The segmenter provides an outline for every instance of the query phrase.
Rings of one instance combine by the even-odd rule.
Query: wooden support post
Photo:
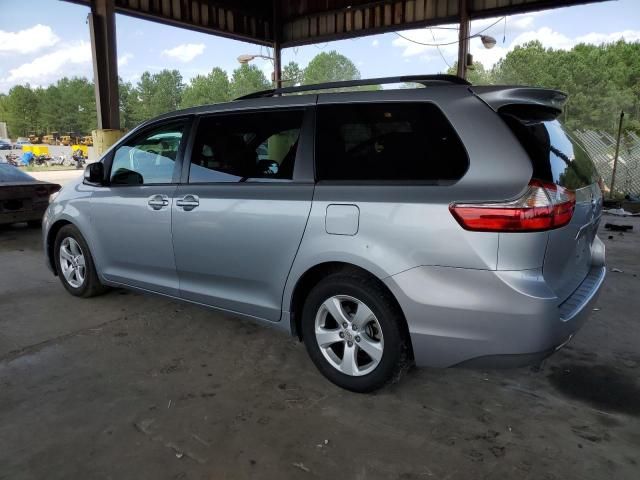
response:
[[[470,19],[468,9],[468,0],[459,0],[459,13],[460,17],[458,50],[457,75],[462,78],[466,78],[467,62],[467,56],[469,47],[470,25]]]
[[[117,60],[114,0],[91,0],[91,12],[89,16],[89,23],[91,42],[97,113],[98,129],[120,129]]]
[[[273,46],[274,68],[274,80],[275,88],[282,88],[282,77],[281,54],[281,29],[280,20],[279,1],[273,1]]]

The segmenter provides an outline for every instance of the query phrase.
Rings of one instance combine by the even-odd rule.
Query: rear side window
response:
[[[316,165],[319,180],[408,181],[421,181],[450,183],[461,178],[467,170],[469,161],[465,149],[453,128],[438,108],[434,104],[381,103],[377,104],[348,104],[320,106],[318,110],[318,131],[316,141]]]
[[[304,112],[300,110],[284,110],[279,111],[218,115],[201,119],[199,125],[190,164],[189,183],[197,183],[240,182],[249,179],[269,179],[292,180],[294,165]]]
[[[593,163],[584,149],[564,128],[558,120],[540,121],[529,121],[510,115],[503,115],[503,117],[531,158],[534,178],[553,182],[566,188],[574,190],[590,185],[596,181],[597,174]]]

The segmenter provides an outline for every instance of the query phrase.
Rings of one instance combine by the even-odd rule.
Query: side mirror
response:
[[[104,183],[104,166],[102,162],[96,162],[87,165],[84,172],[84,182],[91,185],[102,186]]]

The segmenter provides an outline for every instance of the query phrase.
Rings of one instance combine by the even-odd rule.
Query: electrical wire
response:
[[[442,59],[449,69],[451,68],[451,66],[446,59],[442,52],[440,48],[440,46],[437,46],[438,53],[439,53]],[[436,41],[435,36],[432,29],[430,27],[429,30],[430,31],[433,38],[434,42]]]
[[[441,43],[435,43],[433,44],[416,41],[404,36],[396,31],[392,33],[394,33],[398,36],[408,41],[419,45],[436,47],[443,46],[451,45],[459,43],[460,39],[451,42]],[[498,18],[498,20],[482,30],[467,37],[462,40],[469,39],[478,35],[486,31],[494,26],[498,23],[502,21],[505,17]]]

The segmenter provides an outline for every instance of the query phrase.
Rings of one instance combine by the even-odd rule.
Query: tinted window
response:
[[[316,141],[318,175],[320,180],[387,180],[454,181],[462,177],[468,166],[468,159],[464,148],[455,132],[440,110],[432,104],[385,103],[381,104],[357,104],[322,106],[318,110],[318,133]]]
[[[303,111],[258,112],[216,116],[201,119],[199,125],[191,161],[189,179],[190,183],[208,182],[237,182],[252,178],[283,179],[292,179],[295,159],[303,116]]]
[[[534,170],[533,177],[554,182],[559,185],[575,190],[594,183],[597,175],[594,165],[586,152],[578,142],[574,139],[570,135],[557,120],[547,121],[529,121],[509,115],[503,116],[531,158]]]
[[[121,146],[115,151],[111,171],[111,183],[117,185],[172,183],[174,167],[183,133],[184,123],[160,127],[132,140]]]

